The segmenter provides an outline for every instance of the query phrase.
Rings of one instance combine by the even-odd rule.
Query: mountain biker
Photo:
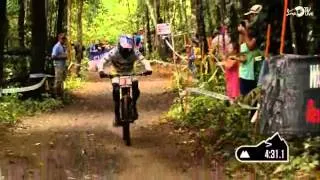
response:
[[[112,75],[104,71],[104,64],[111,63],[116,72],[116,74],[129,73],[133,71],[135,61],[143,64],[146,70],[142,75],[152,75],[152,69],[149,62],[143,58],[144,57],[139,50],[134,48],[135,47],[134,38],[129,35],[122,35],[119,39],[118,45],[112,49],[102,57],[101,61],[98,65],[98,69],[100,78],[106,77],[108,78],[112,78],[113,94],[115,117],[114,126],[120,126],[120,94],[119,77],[115,77]],[[132,92],[133,100],[132,104],[133,112],[133,120],[138,120],[138,113],[136,105],[137,99],[139,98],[140,92],[138,86],[138,80],[134,79],[132,83]]]

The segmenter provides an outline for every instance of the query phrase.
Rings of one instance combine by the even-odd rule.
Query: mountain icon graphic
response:
[[[289,148],[287,142],[280,136],[278,132],[277,131],[274,135],[266,139],[261,141],[258,144],[254,145],[243,145],[237,148],[235,152],[235,156],[238,161],[243,162],[288,162],[289,160]]]
[[[240,158],[250,158],[250,157],[247,151],[242,151],[241,156],[240,154]]]

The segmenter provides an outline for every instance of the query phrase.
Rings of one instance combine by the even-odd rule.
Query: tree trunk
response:
[[[196,19],[197,15],[197,0],[190,0],[191,2],[191,14],[190,27],[191,27],[195,26],[193,25],[196,24],[197,20],[196,21],[197,17]]]
[[[200,39],[200,44],[201,50],[205,53],[209,52],[208,51],[208,44],[206,38],[205,25],[204,18],[203,5],[202,0],[196,0],[196,10],[197,14],[196,18],[197,22],[197,33]]]
[[[3,71],[4,53],[4,49],[5,41],[8,30],[8,23],[6,5],[7,7],[7,0],[3,0],[1,1],[0,2],[0,88],[3,84]]]
[[[31,25],[32,21],[31,16],[31,0],[25,0],[25,27],[26,32],[30,32],[31,30]],[[29,48],[31,47],[31,37],[27,36],[23,37],[25,38],[25,46]]]
[[[185,23],[184,24],[183,29],[189,30],[188,24],[189,26],[189,21],[187,17],[187,13],[186,0],[182,0],[182,5],[181,3],[183,11],[182,15]]]
[[[147,7],[149,13],[149,17],[150,16],[152,21],[155,27],[157,23],[156,14],[154,11],[154,9],[149,0],[145,0],[145,3]]]
[[[154,31],[154,44],[153,48],[154,46],[154,51],[158,52],[160,56],[160,40],[156,31]],[[153,3],[153,8],[155,12],[154,15],[155,13],[155,18],[156,22],[155,23],[155,28],[159,22],[159,18],[158,13],[159,10],[157,6],[158,5],[157,1],[159,0],[154,0]]]
[[[158,22],[163,21],[161,20],[160,9],[160,1],[159,0],[155,0],[155,6],[156,10],[157,22],[160,23]]]
[[[164,46],[163,41],[162,41],[160,36],[155,32],[155,38],[156,36],[155,40],[155,42],[156,40],[155,45],[160,56],[162,60],[165,60],[167,58],[166,55]],[[160,23],[164,23],[162,17],[161,19],[160,10],[161,10],[160,7],[160,1],[158,0],[154,0],[154,4],[156,12],[156,16],[157,24]]]
[[[71,45],[71,35],[72,35],[71,31],[72,13],[72,0],[67,0],[67,33],[68,37],[67,42],[67,54],[68,58],[67,58],[70,63],[71,63],[72,60],[71,51],[72,53],[71,48],[72,48]]]
[[[44,73],[45,58],[46,54],[45,53],[46,49],[47,35],[47,20],[45,14],[46,14],[45,9],[45,4],[46,4],[44,0],[31,0],[31,8],[32,30],[32,39],[31,43],[32,47],[31,53],[32,57],[31,64],[31,74],[36,73]],[[41,88],[33,92],[32,96],[34,97],[38,96],[42,92],[43,88]],[[31,84],[37,83],[42,79],[40,78],[41,79],[35,78],[37,79],[31,79]]]
[[[65,14],[65,12],[66,0],[58,0],[57,2],[58,6],[58,10],[57,21],[56,28],[57,28],[56,30],[57,34],[61,33],[65,31],[63,22]]]
[[[298,53],[298,46],[296,36],[294,21],[294,16],[290,16],[290,20],[289,18],[290,24],[291,38],[293,46],[292,49],[293,47],[293,53],[296,54]],[[293,9],[294,7],[293,0],[291,0],[290,3],[289,7],[291,8],[289,9]]]
[[[83,0],[78,0],[78,9],[77,26],[77,45],[78,49],[76,51],[76,60],[77,64],[76,69],[76,74],[79,78],[80,76],[80,66],[83,57],[83,53],[82,48],[83,47],[82,42],[82,20],[83,4]]]
[[[220,0],[220,4],[221,18],[221,22],[224,23],[224,20],[226,16],[226,5],[225,0]]]
[[[19,0],[19,8],[18,25],[19,42],[20,47],[23,48],[25,47],[24,39],[25,33],[25,28],[24,24],[25,16],[25,5],[24,0]]]
[[[212,22],[213,18],[212,16],[210,6],[211,8],[209,1],[210,0],[205,0],[206,2],[206,9],[208,21],[209,27],[208,29],[210,33],[212,33],[214,29],[213,22],[213,20]]]
[[[31,73],[42,73],[44,70],[45,47],[45,46],[47,38],[47,26],[45,14],[45,1],[41,0],[32,0],[31,2],[32,14],[31,12],[32,20],[32,54],[31,69]]]
[[[186,20],[184,16],[184,15],[183,0],[180,0],[179,3],[179,9],[180,11],[179,16],[180,24],[183,22],[186,22]],[[179,30],[180,29],[182,29],[180,25]],[[185,27],[182,28],[185,29]]]
[[[149,11],[147,5],[146,7],[145,14],[147,25],[147,45],[148,53],[151,54],[152,52],[152,40],[151,35],[150,20],[150,16]]]

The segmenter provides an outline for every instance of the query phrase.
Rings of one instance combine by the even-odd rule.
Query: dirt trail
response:
[[[2,130],[0,137],[0,180],[4,178],[9,180],[40,179],[46,180],[83,179],[101,180],[126,179],[166,180],[210,179],[215,179],[209,169],[203,166],[192,166],[185,151],[178,147],[179,137],[171,135],[172,128],[167,125],[157,125],[162,114],[167,111],[175,95],[166,90],[170,82],[168,78],[162,78],[158,76],[153,77],[141,79],[140,84],[141,96],[138,102],[138,107],[140,118],[132,127],[132,147],[125,146],[122,140],[121,128],[112,127],[113,111],[110,82],[97,80],[85,83],[84,88],[75,92],[76,102],[54,112],[39,115],[24,119],[19,126],[10,131]]]

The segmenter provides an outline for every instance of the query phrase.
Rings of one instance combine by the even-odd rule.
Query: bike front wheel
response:
[[[127,146],[129,146],[131,145],[130,130],[131,111],[131,105],[130,107],[131,101],[131,100],[129,96],[124,96],[123,99],[122,106],[121,110],[122,108],[123,125],[123,139],[125,142]]]

